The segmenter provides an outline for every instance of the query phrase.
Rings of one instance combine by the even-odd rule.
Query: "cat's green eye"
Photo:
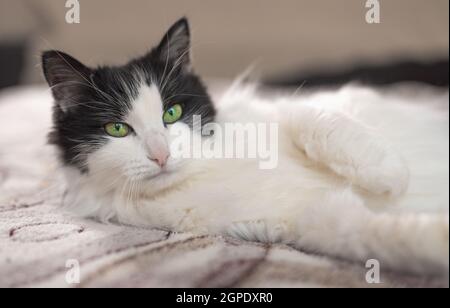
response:
[[[116,138],[122,138],[128,136],[131,130],[129,126],[127,124],[123,123],[109,123],[105,125],[105,132],[109,135]]]
[[[165,112],[163,116],[163,120],[165,124],[172,124],[178,121],[181,117],[183,113],[183,110],[181,105],[179,104],[175,104]]]

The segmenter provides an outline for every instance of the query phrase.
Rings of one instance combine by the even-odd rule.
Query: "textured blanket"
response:
[[[78,218],[60,208],[66,188],[57,175],[57,165],[51,149],[45,145],[45,135],[49,128],[51,99],[49,91],[43,87],[10,90],[0,95],[0,115],[3,115],[0,132],[0,287],[446,287],[449,280],[439,278],[415,276],[381,270],[381,284],[369,284],[366,280],[367,270],[364,264],[357,264],[324,256],[312,255],[281,245],[265,245],[241,242],[227,238],[198,236],[190,234],[175,234],[160,230],[144,229],[120,225],[105,225],[95,221]]]

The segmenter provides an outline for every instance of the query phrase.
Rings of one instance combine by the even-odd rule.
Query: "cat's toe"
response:
[[[409,168],[401,157],[397,155],[388,155],[378,164],[361,169],[361,186],[366,189],[375,194],[396,197],[405,193],[408,188],[410,175]]]

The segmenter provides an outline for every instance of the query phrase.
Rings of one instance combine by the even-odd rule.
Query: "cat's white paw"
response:
[[[351,181],[352,183],[365,189],[372,193],[382,195],[398,196],[406,191],[409,181],[409,170],[403,158],[382,139],[365,126],[342,113],[325,111],[312,108],[301,108],[298,113],[293,125],[297,129],[296,144],[312,160],[324,164],[329,167],[336,173]]]
[[[377,164],[359,168],[359,185],[373,193],[381,195],[386,195],[396,197],[401,195],[406,192],[409,184],[410,173],[407,165],[401,156],[395,153],[391,153],[384,156],[382,160]]]
[[[281,243],[286,238],[287,230],[287,224],[282,222],[276,223],[273,224],[266,220],[255,220],[253,221],[241,221],[235,222],[228,226],[225,231],[225,235],[244,240],[248,241],[266,243]]]
[[[334,163],[330,165],[331,169],[337,173],[346,177],[354,184],[374,194],[381,195],[385,195],[395,197],[399,196],[406,192],[409,184],[409,180],[410,176],[409,169],[402,157],[394,152],[391,152],[380,155],[366,158],[353,159],[352,163],[344,164],[340,164]]]

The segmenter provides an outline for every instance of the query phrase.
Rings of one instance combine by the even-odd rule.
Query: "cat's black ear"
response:
[[[82,97],[85,93],[90,91],[90,81],[93,71],[74,58],[60,51],[47,51],[42,54],[42,62],[43,72],[48,83],[51,88],[55,100],[60,104],[66,104],[66,106],[61,106],[64,110],[68,106],[70,102]]]
[[[184,68],[189,68],[191,64],[191,43],[189,23],[187,18],[183,17],[174,24],[168,31],[164,36],[161,42],[157,48],[158,55],[162,61],[170,61],[174,65],[179,65]]]

